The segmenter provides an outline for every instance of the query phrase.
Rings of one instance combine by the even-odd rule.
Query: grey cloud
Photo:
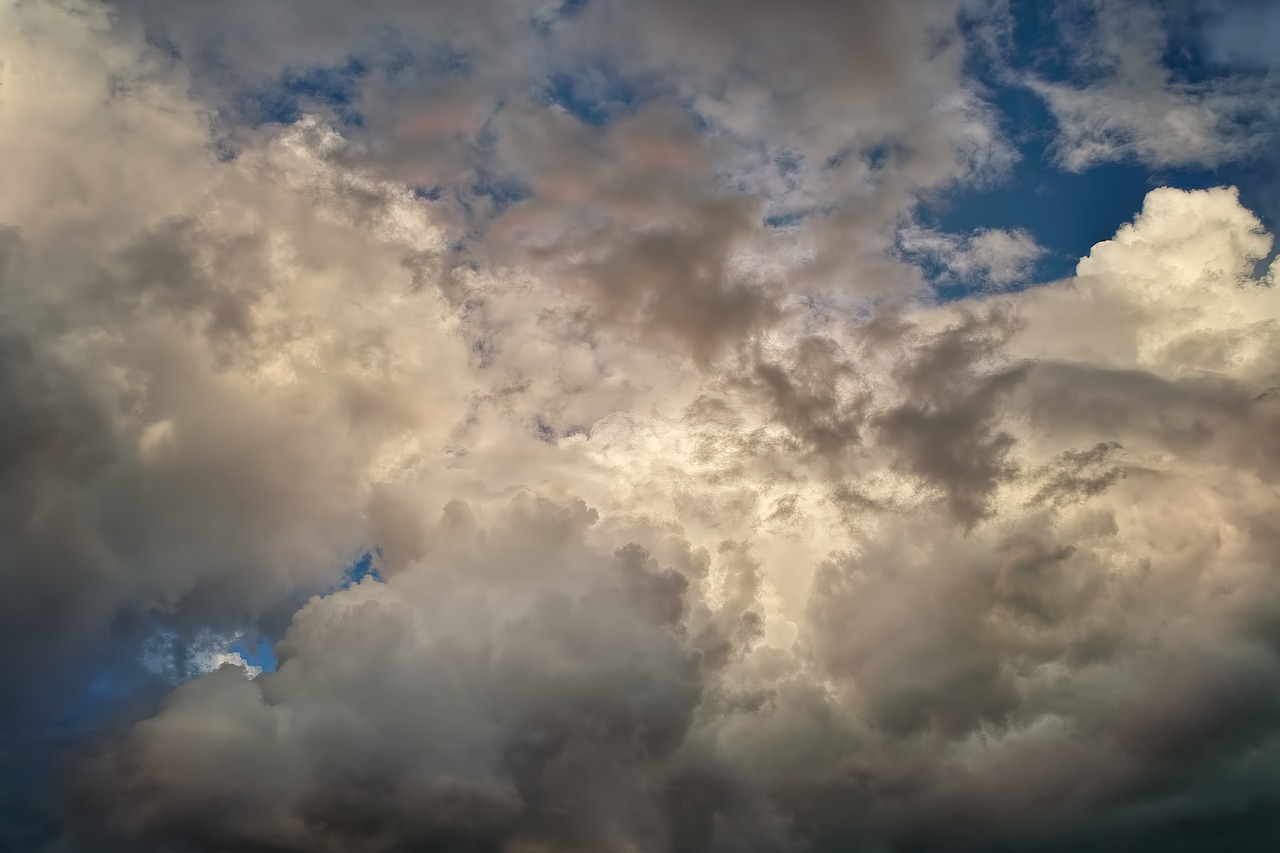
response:
[[[1016,439],[998,426],[997,418],[1000,399],[1022,381],[1026,367],[985,365],[1013,332],[1012,317],[996,315],[992,317],[967,316],[960,323],[919,344],[917,359],[900,369],[900,380],[909,397],[876,418],[884,445],[900,454],[902,466],[930,486],[941,489],[955,518],[970,527],[987,515],[987,497],[1003,479],[1011,478],[1017,469],[1007,457]]]
[[[493,250],[504,262],[546,264],[571,293],[582,294],[595,309],[597,320],[631,329],[645,337],[678,344],[705,360],[771,326],[782,314],[777,284],[744,267],[738,256],[759,238],[759,201],[719,186],[714,176],[714,144],[694,133],[687,118],[672,110],[651,107],[599,131],[565,115],[513,114],[502,117],[504,158],[529,180],[535,195],[504,216],[488,238]]]
[[[1012,683],[985,646],[989,643],[976,613],[965,606],[966,589],[930,589],[928,600],[895,600],[890,587],[877,589],[879,576],[891,585],[893,576],[910,569],[872,553],[838,566],[833,564],[818,571],[811,600],[815,653],[825,670],[856,681],[870,723],[901,736],[932,725],[947,731],[966,731],[984,719],[999,721],[1016,703]],[[918,627],[907,635],[894,636],[903,620],[931,626],[927,632]],[[911,584],[901,587],[908,596]]]
[[[897,224],[923,190],[996,175],[1013,160],[990,109],[963,75],[967,44],[960,22],[1001,18],[999,5],[943,0],[899,8],[891,4],[807,2],[784,12],[767,3],[689,8],[683,4],[594,2],[558,10],[541,3],[388,5],[374,17],[357,5],[336,2],[303,12],[293,4],[268,10],[242,3],[214,15],[200,5],[127,2],[118,3],[124,18],[172,38],[198,83],[215,98],[236,97],[250,83],[227,75],[248,74],[256,80],[392,48],[399,60],[386,68],[373,64],[353,85],[364,126],[347,130],[366,145],[362,157],[399,178],[443,190],[441,204],[464,232],[497,231],[481,253],[500,245],[515,263],[527,262],[509,238],[529,231],[556,235],[535,244],[534,259],[570,261],[562,276],[584,284],[604,320],[638,327],[649,340],[675,341],[705,360],[771,326],[779,316],[778,282],[742,273],[742,256],[775,252],[762,219],[767,203],[812,213],[799,226],[812,256],[789,277],[808,288],[880,293],[920,287],[912,269],[880,257],[891,249]],[[600,67],[615,69],[640,102],[637,114],[603,133],[545,105],[542,89],[564,76],[578,78]],[[521,178],[533,188],[532,197],[508,206],[494,203],[492,191]],[[772,172],[783,161],[796,164],[779,188]],[[690,118],[703,128],[697,135],[687,130]],[[443,65],[434,53],[459,59]]]
[[[131,49],[127,33],[114,31],[101,8],[76,10],[52,4],[20,11],[32,37],[13,40],[4,108],[32,111],[32,130],[46,127],[48,100],[27,98],[28,54],[81,57],[88,67],[65,68],[69,94],[91,118],[76,124],[29,150],[24,193],[53,200],[8,204],[15,227],[5,228],[0,337],[4,342],[3,512],[5,581],[0,627],[6,647],[28,647],[0,664],[12,689],[2,711],[20,743],[50,717],[72,713],[101,669],[125,681],[139,677],[138,648],[155,630],[174,630],[182,643],[207,630],[230,637],[341,578],[342,566],[366,547],[361,492],[371,449],[392,445],[423,416],[388,391],[387,314],[365,308],[346,313],[345,334],[316,336],[318,317],[336,317],[326,275],[364,282],[364,294],[403,291],[397,261],[410,250],[394,232],[408,193],[348,172],[326,184],[321,140],[305,128],[231,164],[214,163],[203,147],[209,133],[191,104],[172,100],[170,65],[127,67],[112,97],[97,99],[102,76]],[[83,134],[112,139],[124,122],[123,149],[149,146],[127,194],[113,183],[131,167],[101,166],[119,153],[86,146]],[[98,34],[105,51],[62,54],[57,39],[76,37],[78,26]],[[38,177],[46,167],[82,182],[72,201]],[[313,199],[285,188],[310,170]],[[359,286],[334,300],[345,309],[362,298]],[[86,219],[76,206],[104,204],[104,214]],[[427,232],[415,236],[423,253],[432,240]]]
[[[976,149],[1001,145],[965,76],[957,15],[1000,15],[984,4],[589,4],[582,8],[396,5],[384,13],[406,41],[436,29],[479,70],[448,83],[377,68],[363,96],[371,122],[346,139],[319,119],[237,133],[238,157],[219,162],[210,147],[223,60],[250,60],[245,77],[342,58],[377,38],[356,6],[66,5],[7,7],[26,28],[6,39],[0,141],[16,158],[0,231],[0,623],[6,759],[44,774],[3,780],[2,794],[33,790],[12,812],[51,816],[55,849],[145,851],[810,851],[1055,850],[1068,840],[1097,846],[1266,844],[1277,824],[1259,813],[1275,784],[1277,582],[1276,298],[1251,275],[1269,240],[1232,192],[1153,191],[1141,216],[1093,251],[1070,281],[945,306],[910,301],[921,279],[893,255],[893,237],[924,190],[983,173]],[[621,73],[654,75],[652,99],[599,128],[539,101],[546,73],[588,60],[598,44],[616,52]],[[254,675],[229,654],[229,637],[282,624],[278,670]],[[532,194],[483,209],[458,189],[487,179],[520,183]],[[815,212],[791,231],[758,221],[777,192]],[[299,597],[340,585],[343,566],[366,550],[381,576],[301,602]],[[145,46],[138,20],[169,27],[183,63]],[[423,200],[402,184],[435,168],[454,196]],[[95,717],[92,699],[116,680],[130,698]],[[62,76],[58,98],[30,81],[46,65]],[[529,57],[524,50],[542,38],[564,55]]]
[[[1247,458],[1260,462],[1269,455],[1255,437],[1239,444],[1239,439],[1258,430],[1266,430],[1273,416],[1264,401],[1255,401],[1252,388],[1215,377],[1171,381],[1144,371],[1112,370],[1048,362],[1036,366],[1029,375],[1025,399],[1028,413],[1034,420],[1051,425],[1065,435],[1098,434],[1113,440],[1128,435],[1131,441],[1144,440],[1193,458],[1202,455]]]
[[[1051,463],[1044,466],[1039,473],[1044,482],[1031,500],[1032,505],[1049,503],[1057,505],[1083,500],[1106,491],[1126,475],[1124,468],[1115,462],[1124,449],[1115,441],[1103,441],[1089,449],[1064,451]]]
[[[659,567],[639,546],[625,546],[612,557],[584,552],[582,534],[592,521],[573,508],[530,496],[512,502],[496,529],[455,537],[434,579],[397,576],[385,586],[369,582],[311,603],[298,614],[280,649],[280,670],[249,681],[228,667],[179,688],[156,718],[138,726],[121,752],[99,767],[103,788],[92,787],[114,827],[137,838],[180,841],[201,850],[241,845],[307,850],[351,846],[368,850],[492,848],[505,838],[525,837],[575,849],[667,832],[661,816],[661,763],[684,738],[701,690],[696,655],[679,641],[685,579]],[[543,583],[531,584],[522,564],[536,544],[540,559],[557,562]],[[192,736],[211,724],[223,733],[215,740]],[[469,567],[449,574],[448,564],[465,558]]]
[[[769,398],[775,416],[803,445],[822,455],[835,456],[858,444],[866,417],[864,396],[847,388],[856,382],[856,369],[842,354],[834,340],[814,336],[802,340],[795,349],[795,359],[786,365],[761,360],[755,367],[755,378]]]
[[[722,577],[719,593],[722,600],[718,608],[713,609],[703,604],[691,612],[689,622],[693,645],[701,652],[703,666],[711,671],[716,671],[753,646],[763,635],[763,619],[757,607],[763,575],[761,564],[751,556],[747,546],[726,540],[719,547],[718,562]]]

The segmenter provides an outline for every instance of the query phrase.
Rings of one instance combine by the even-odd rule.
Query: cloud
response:
[[[1264,796],[1250,756],[1270,746],[1276,711],[1272,573],[1275,415],[1246,362],[1208,378],[1137,344],[1210,308],[1220,324],[1197,331],[1206,340],[1229,333],[1232,304],[1274,305],[1273,292],[1245,276],[1267,243],[1230,191],[1153,193],[1143,213],[1084,261],[1077,279],[994,299],[1005,305],[919,309],[908,324],[849,332],[870,341],[910,343],[908,357],[867,390],[874,431],[849,433],[841,445],[811,445],[827,460],[836,447],[925,487],[908,493],[909,512],[864,506],[843,550],[816,564],[793,645],[766,640],[768,564],[737,543],[692,561],[649,521],[625,530],[579,500],[526,494],[452,506],[422,529],[423,550],[384,585],[370,581],[307,604],[279,647],[280,670],[248,681],[228,668],[188,683],[81,777],[87,813],[135,840],[215,849],[242,844],[294,849],[549,845],[554,850],[694,845],[695,849],[813,849],[878,843],[926,850],[954,840],[1056,850],[1046,839],[1103,836],[1153,844],[1168,830],[1163,811],[1218,813],[1215,786],[1228,785],[1247,803]],[[1080,312],[1116,310],[1106,300],[1141,300],[1147,319],[1090,361],[1064,359],[1071,344],[1042,335],[1073,301]],[[793,397],[762,397],[758,416],[804,418]],[[1039,340],[1045,355],[1026,365],[1011,354]],[[1168,259],[1165,269],[1135,275],[1152,252]],[[748,442],[739,453],[777,452]],[[1085,322],[1060,331],[1090,336]]]
[[[1233,189],[1158,189],[1065,280],[1019,289],[1041,249],[1018,229],[960,236],[905,227],[928,194],[998,173],[1013,156],[966,64],[971,27],[1001,26],[1003,10],[983,4],[626,4],[388,7],[377,26],[345,3],[313,8],[70,3],[10,4],[1,33],[0,146],[13,179],[0,197],[0,675],[16,814],[0,841],[70,851],[729,851],[1154,849],[1262,845],[1271,837],[1277,721],[1277,299],[1270,236]],[[432,46],[371,67],[357,99],[364,127],[307,114],[286,125],[236,126],[235,94],[286,70],[334,63],[436,32]],[[637,89],[635,102],[596,122],[545,96],[547,75],[605,59]],[[975,287],[948,303],[931,298],[912,250]],[[260,633],[277,641],[275,671],[255,672],[231,644]],[[1100,8],[1106,59],[1139,20],[1109,4]],[[1172,86],[1121,56],[1116,80]],[[378,574],[344,586],[344,569],[365,553]],[[1176,157],[1226,156],[1179,137]],[[776,205],[802,211],[791,224],[766,221]]]
[[[900,246],[910,255],[921,256],[945,268],[943,281],[999,289],[1026,282],[1033,276],[1035,264],[1047,251],[1025,229],[981,229],[966,237],[917,228],[903,230],[899,237]]]
[[[1079,44],[1078,62],[1098,79],[1085,85],[1031,77],[1026,84],[1045,101],[1058,124],[1057,157],[1065,169],[1082,172],[1098,164],[1133,159],[1157,167],[1193,166],[1209,169],[1262,151],[1274,135],[1275,112],[1268,107],[1273,83],[1268,76],[1246,74],[1197,82],[1179,78],[1161,60],[1168,46],[1167,30],[1159,9],[1153,5],[1100,0],[1085,5],[1096,19],[1096,36]]]
[[[491,4],[390,4],[373,17],[353,3],[333,2],[317,7],[238,5],[212,14],[203,4],[120,1],[120,17],[170,41],[192,73],[195,88],[232,118],[283,75],[361,62],[342,107],[361,116],[346,132],[366,146],[357,156],[402,180],[432,188],[471,236],[494,229],[481,255],[521,234],[573,269],[557,273],[595,293],[601,320],[637,327],[645,338],[685,347],[703,358],[755,335],[779,315],[776,277],[753,269],[762,257],[779,258],[778,241],[762,226],[767,212],[800,213],[801,241],[805,265],[788,271],[793,286],[880,294],[919,285],[911,271],[882,257],[920,191],[999,178],[1017,158],[980,90],[964,77],[967,24],[1003,14],[997,5],[936,0],[897,10],[873,3],[807,2],[782,14],[770,4],[715,4],[691,11],[680,3]],[[561,83],[591,92],[586,82],[603,74],[615,81],[632,105],[612,114],[622,127],[602,127],[547,98]]]
[[[446,433],[456,423],[429,410],[466,387],[437,381],[408,403],[387,384],[469,359],[423,298],[414,309],[393,306],[409,284],[399,261],[411,251],[446,252],[439,232],[417,219],[407,191],[329,171],[310,143],[306,124],[231,165],[219,164],[208,150],[208,130],[194,105],[184,100],[180,71],[157,58],[137,66],[135,35],[111,31],[106,17],[87,9],[81,21],[54,6],[19,11],[23,27],[6,53],[4,109],[16,180],[0,214],[6,224],[4,359],[5,564],[24,568],[6,579],[4,641],[31,643],[32,653],[5,662],[34,684],[43,670],[61,668],[125,619],[162,619],[186,630],[240,628],[305,589],[327,586],[364,539],[359,507],[375,471],[411,449],[406,436]],[[418,316],[429,339],[403,350],[395,342],[409,313]],[[74,46],[90,36],[104,47],[89,55]],[[42,80],[61,87],[62,100],[44,98]]]
[[[450,522],[451,509],[433,531],[434,551],[417,570],[313,600],[297,614],[281,646],[279,670],[248,682],[224,669],[179,688],[157,718],[136,728],[126,749],[106,771],[122,785],[107,806],[114,821],[140,836],[217,845],[256,845],[292,849],[486,844],[521,832],[590,846],[655,831],[665,767],[689,730],[702,687],[698,654],[680,639],[688,577],[658,566],[645,550],[632,544],[610,554],[591,548],[584,539],[596,513],[526,493],[497,508],[492,524],[461,531]],[[721,611],[730,621],[751,602],[729,599]],[[219,801],[216,812],[183,805]],[[213,741],[200,733],[212,727],[221,733]],[[145,792],[165,790],[159,801]]]

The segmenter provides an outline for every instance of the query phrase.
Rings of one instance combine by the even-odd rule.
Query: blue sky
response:
[[[85,673],[91,675],[83,693],[64,709],[58,728],[64,737],[92,730],[105,718],[113,718],[142,704],[148,707],[176,683],[202,673],[183,669],[180,664],[173,671],[157,672],[138,659],[139,650],[135,640],[138,632],[136,627],[128,633],[117,637],[110,648],[102,649],[84,664]],[[255,628],[225,642],[225,650],[238,655],[250,666],[265,672],[274,672],[278,662],[274,647],[282,636]],[[375,555],[371,552],[363,555],[344,571],[340,580],[328,588],[307,593],[301,590],[295,600],[300,607],[312,594],[326,596],[365,581],[384,582],[374,562]],[[180,661],[186,652],[185,642],[181,635],[158,620],[143,642],[143,657],[149,644]]]
[[[1261,216],[1268,229],[1274,229],[1280,157],[1280,144],[1273,139],[1271,146],[1242,162],[1229,162],[1216,169],[1166,167],[1154,168],[1135,159],[1098,165],[1077,174],[1055,165],[1053,148],[1057,130],[1053,116],[1036,93],[1017,85],[1008,85],[1009,72],[981,59],[976,64],[979,77],[992,88],[994,103],[1021,156],[1011,175],[994,187],[963,190],[925,204],[924,219],[947,231],[1019,227],[1029,230],[1048,253],[1037,266],[1037,277],[1044,280],[1068,276],[1093,245],[1112,236],[1119,225],[1132,219],[1149,190],[1161,186],[1196,189],[1227,185],[1239,187],[1243,203]],[[1014,15],[1013,52],[1000,58],[1015,69],[1073,83],[1079,78],[1068,62],[1048,4],[1017,0],[1011,6]],[[1171,31],[1165,61],[1174,77],[1194,82],[1230,69],[1208,58],[1213,48],[1205,43],[1204,14],[1193,16]]]

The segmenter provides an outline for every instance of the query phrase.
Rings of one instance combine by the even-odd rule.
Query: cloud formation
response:
[[[947,282],[958,282],[969,287],[985,287],[1000,289],[1029,281],[1033,274],[1035,262],[1047,251],[1025,229],[982,229],[965,237],[917,228],[903,230],[899,236],[903,250],[911,255],[920,256],[942,267],[944,272],[940,278]]]
[[[66,1],[5,4],[0,20],[0,460],[0,625],[5,817],[0,842],[12,850],[226,853],[233,851],[644,851],[1225,850],[1264,846],[1280,834],[1271,810],[1280,724],[1276,494],[1280,474],[1280,308],[1271,235],[1234,189],[1158,189],[1062,281],[1031,281],[1044,248],[1025,228],[924,228],[924,208],[942,192],[996,181],[1019,155],[972,63],[1009,34],[1009,10],[1000,3],[530,3],[275,6]],[[1222,117],[1267,108],[1244,83],[1171,84],[1147,5],[1095,3],[1097,80],[1033,85],[1061,124],[1057,150],[1069,170],[1130,154],[1153,164],[1224,162],[1254,149]],[[300,116],[260,114],[269,84],[300,98]],[[1157,92],[1155,119],[1127,106],[1136,91]],[[1185,106],[1200,125],[1166,126]]]
[[[1096,79],[1087,84],[1031,78],[1028,85],[1043,99],[1062,128],[1057,143],[1059,159],[1067,169],[1080,172],[1098,164],[1133,158],[1158,167],[1199,165],[1212,168],[1268,149],[1277,118],[1274,108],[1275,83],[1272,75],[1258,73],[1247,60],[1243,72],[1202,81],[1181,79],[1164,64],[1163,55],[1170,49],[1165,9],[1156,4],[1095,0],[1087,3],[1067,3],[1064,8],[1078,13],[1092,24],[1088,35],[1078,36],[1076,62]],[[1221,58],[1250,57],[1249,42],[1231,36],[1233,21],[1248,20],[1249,13],[1241,10],[1215,26],[1212,49]]]

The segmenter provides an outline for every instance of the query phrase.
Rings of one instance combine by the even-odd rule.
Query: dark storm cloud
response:
[[[1103,441],[1089,449],[1064,451],[1053,462],[1040,469],[1045,482],[1032,499],[1031,504],[1049,503],[1056,505],[1083,500],[1106,491],[1126,475],[1123,467],[1115,463],[1123,448],[1118,442],[1107,442]]]

